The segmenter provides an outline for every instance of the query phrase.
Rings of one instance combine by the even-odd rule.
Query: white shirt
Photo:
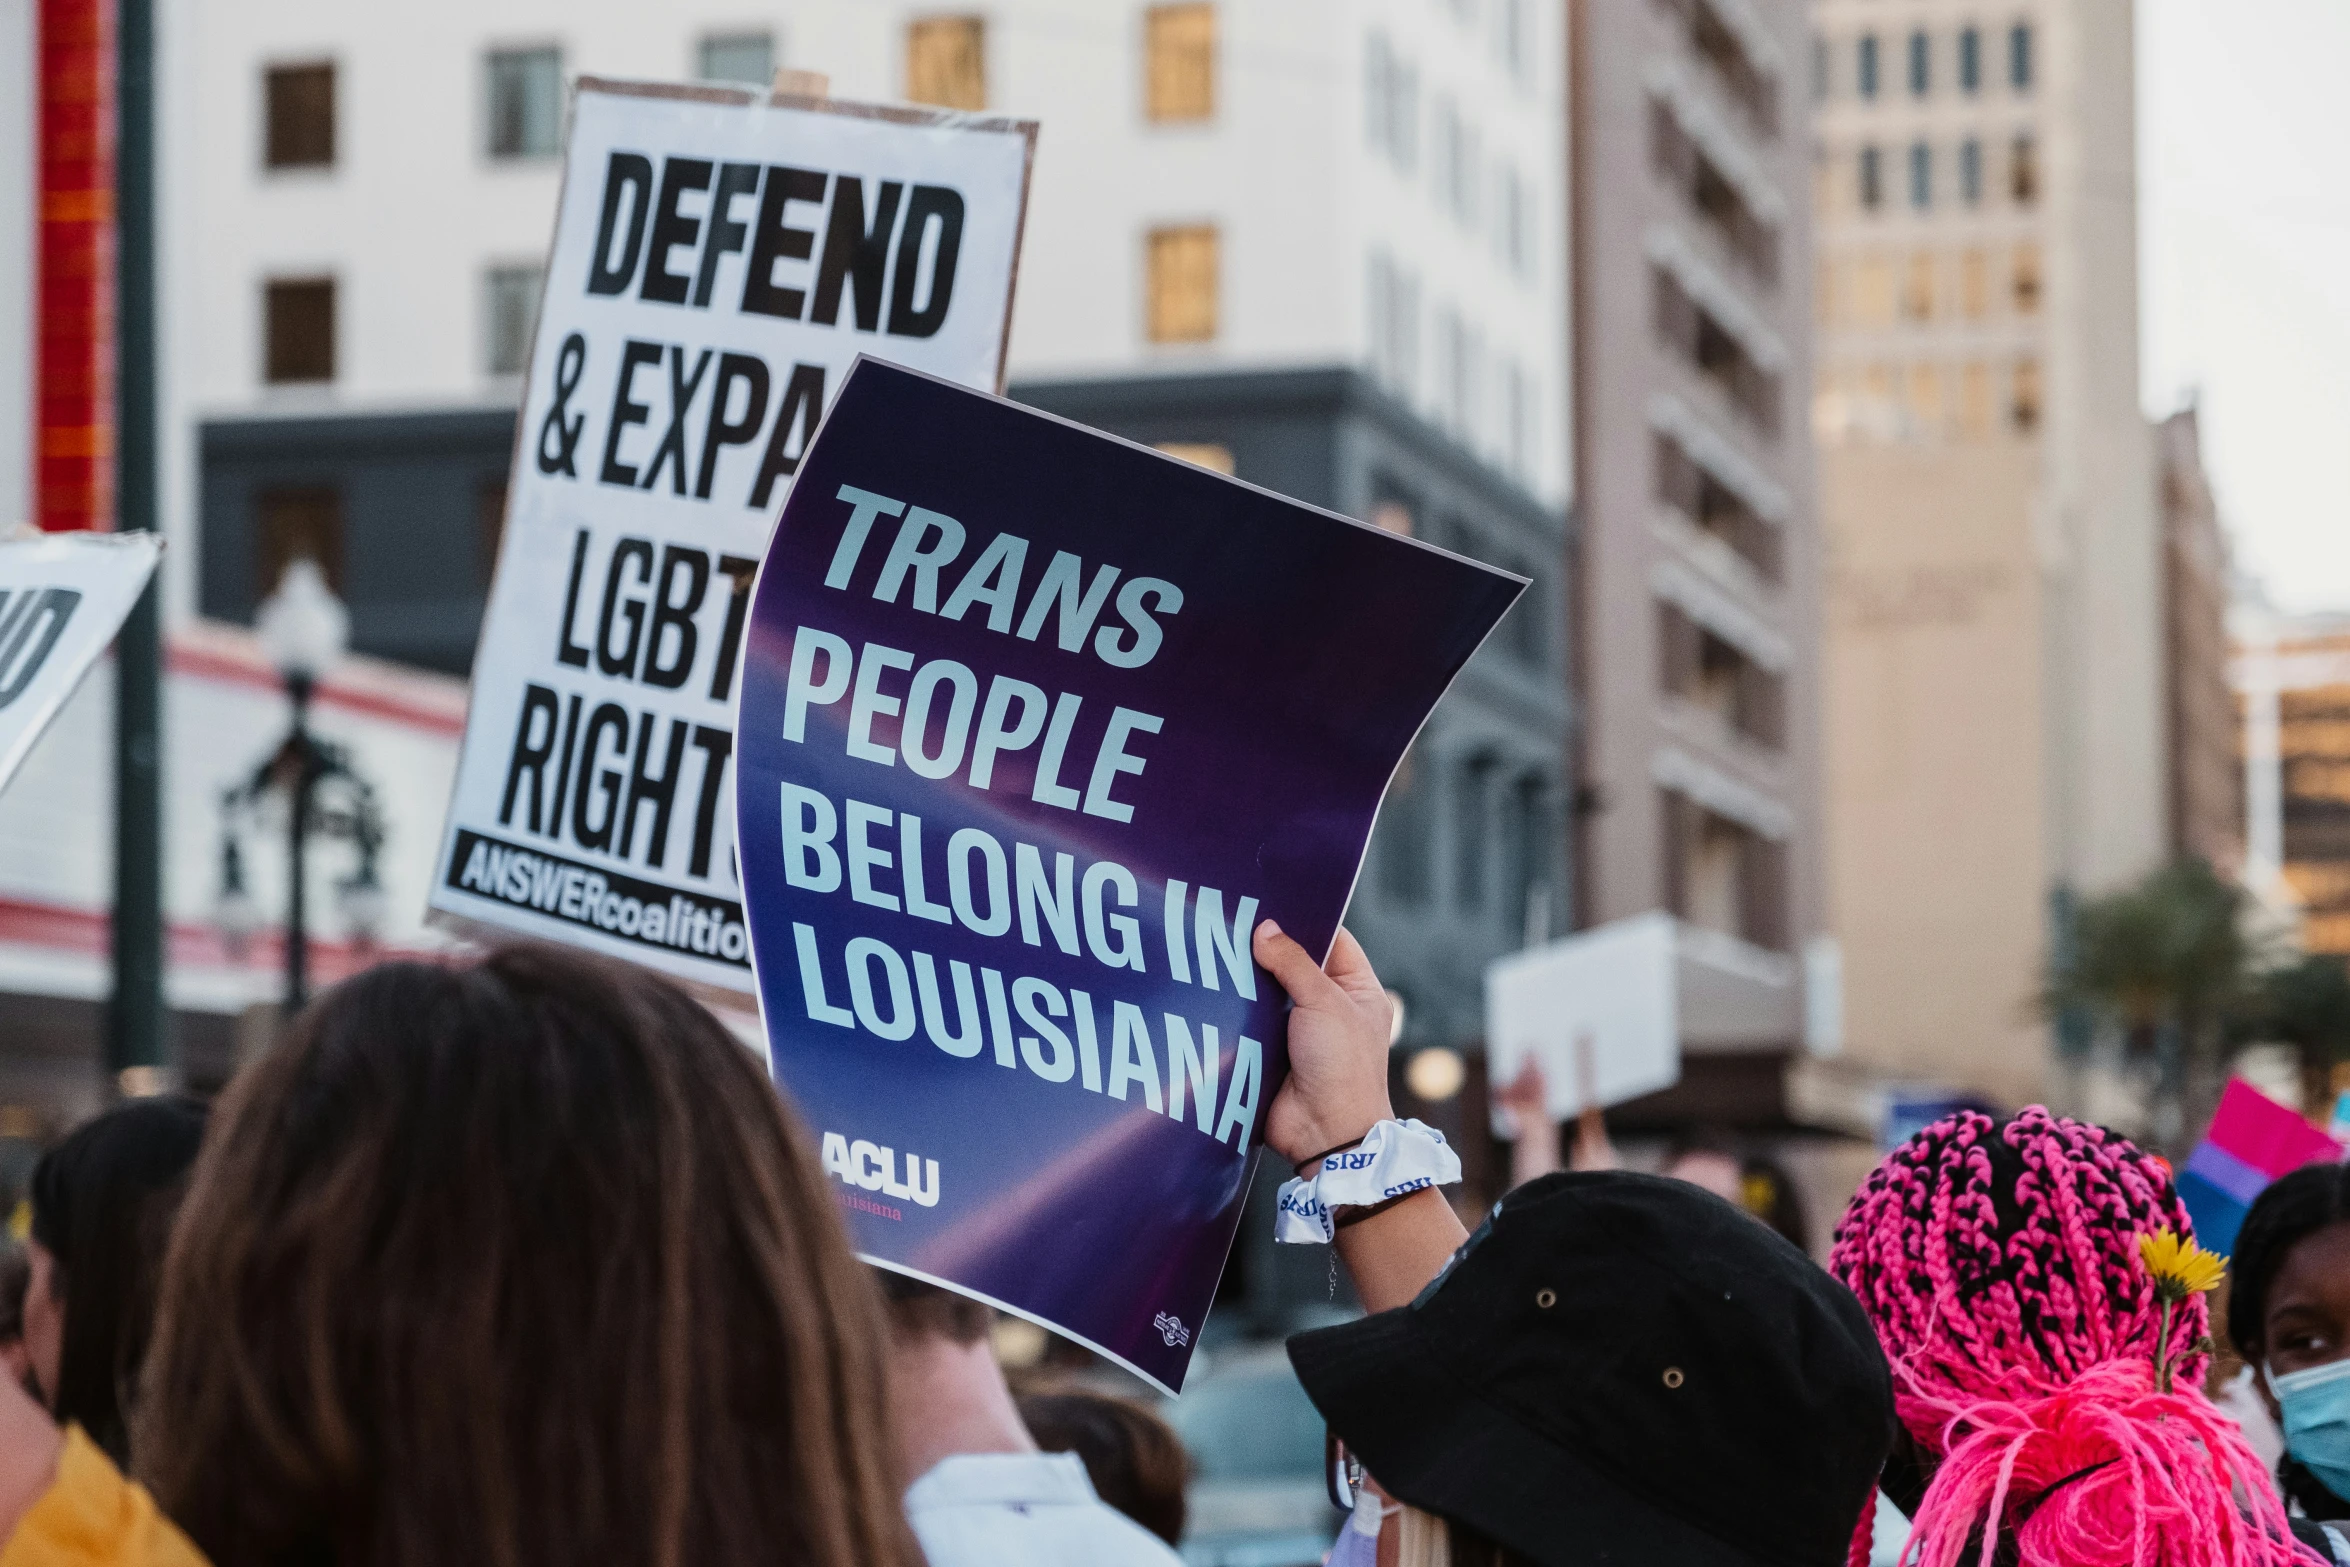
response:
[[[1180,1567],[1180,1558],[1156,1536],[1099,1500],[1076,1454],[959,1454],[943,1459],[909,1488],[904,1501],[908,1518],[931,1567]]]

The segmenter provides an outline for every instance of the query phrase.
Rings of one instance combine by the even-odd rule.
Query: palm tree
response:
[[[2222,1080],[2223,1046],[2254,988],[2260,953],[2245,933],[2246,894],[2199,858],[2188,857],[2159,868],[2135,884],[2078,905],[2050,966],[2040,1006],[2053,1019],[2084,1009],[2119,1026],[2130,1053],[2154,1058],[2159,1070],[2157,1120],[2178,1119],[2160,1130],[2167,1142],[2207,1122]]]

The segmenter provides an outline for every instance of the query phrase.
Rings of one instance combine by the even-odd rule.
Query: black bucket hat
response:
[[[1611,1171],[1548,1176],[1511,1193],[1412,1305],[1289,1339],[1289,1358],[1331,1428],[1388,1494],[1421,1510],[1457,1519],[1544,1567],[1842,1567],[1894,1436],[1893,1396],[1886,1360],[1857,1299],[1804,1254],[1738,1208],[1686,1182]]]

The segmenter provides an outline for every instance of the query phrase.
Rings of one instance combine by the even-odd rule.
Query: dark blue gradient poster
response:
[[[860,1254],[1039,1321],[1177,1390],[1233,1238],[1268,1108],[1285,1075],[1286,999],[1249,957],[1252,927],[1268,916],[1317,953],[1335,937],[1386,783],[1427,713],[1522,589],[1521,579],[998,399],[874,360],[859,360],[807,452],[753,588],[737,735],[740,867],[773,1069],[818,1139]]]

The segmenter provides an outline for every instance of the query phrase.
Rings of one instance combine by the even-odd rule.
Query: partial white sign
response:
[[[574,104],[563,191],[522,413],[500,556],[474,668],[467,729],[431,898],[436,920],[575,943],[717,988],[750,993],[752,978],[735,864],[732,779],[737,670],[752,578],[793,475],[828,402],[860,351],[987,391],[999,391],[1036,125],[946,112],[582,79]]]
[[[1486,968],[1486,1032],[1490,1080],[1497,1085],[1512,1082],[1530,1057],[1540,1064],[1553,1119],[1573,1117],[1588,1104],[1611,1105],[1674,1085],[1680,1074],[1677,998],[1676,922],[1669,914],[1654,912],[1631,917],[1499,959]],[[1497,1111],[1497,1130],[1514,1136]]]
[[[153,574],[163,546],[158,534],[141,532],[120,534],[64,533],[0,540],[0,788],[4,788],[44,730],[115,635]]]

